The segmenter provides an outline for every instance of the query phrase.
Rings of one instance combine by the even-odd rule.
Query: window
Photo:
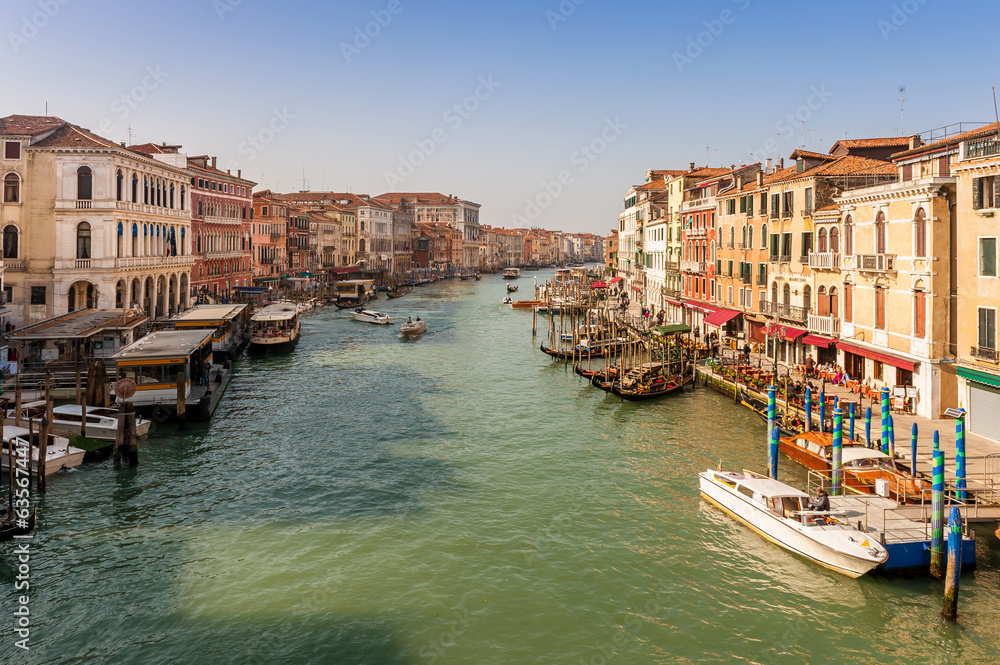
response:
[[[4,228],[3,235],[3,258],[8,259],[18,258],[19,233],[17,228],[13,225],[9,225]]]
[[[131,200],[134,204],[138,202],[138,195],[137,197],[138,189],[138,178],[136,174],[133,174],[132,181],[131,196]]]
[[[843,321],[850,323],[853,321],[853,285],[850,283],[844,283],[844,306]]]
[[[828,302],[829,315],[835,317],[839,317],[839,298],[838,291],[836,286],[831,286],[829,291]]]
[[[760,193],[760,203],[759,207],[761,215],[766,215],[768,210],[768,201],[766,193]]]
[[[85,222],[81,222],[78,226],[77,231],[77,242],[76,259],[91,259],[91,227],[89,223]]]
[[[978,345],[980,349],[996,350],[996,310],[988,308],[978,308]]]
[[[873,369],[874,379],[877,381],[883,381],[883,363],[878,361],[873,361]]]
[[[881,330],[886,330],[885,311],[885,287],[876,286],[874,291],[875,293],[875,328]]]
[[[778,303],[778,286],[776,282],[772,284],[771,293],[772,303],[774,304]]]
[[[8,203],[19,203],[19,189],[20,181],[18,176],[14,173],[9,173],[4,177],[3,186],[3,202]]]
[[[92,194],[93,176],[91,168],[86,166],[81,166],[77,171],[77,182],[78,192],[77,196],[78,200],[92,200]]]
[[[827,253],[827,231],[825,228],[821,228],[818,232],[817,237],[817,253]]]
[[[832,227],[829,232],[829,251],[834,254],[839,253],[840,249],[839,234],[839,229],[836,227]]]
[[[853,254],[853,224],[851,215],[847,215],[844,224],[844,253],[848,255]]]
[[[977,210],[987,208],[994,208],[997,197],[997,187],[1000,182],[993,176],[977,178],[973,178],[973,209]]]
[[[812,299],[812,293],[810,285],[806,285],[803,290],[803,308],[807,313],[811,311]]]
[[[924,338],[926,335],[926,293],[917,290],[914,294],[914,313],[913,336],[919,338]]]
[[[21,159],[21,143],[18,141],[5,141],[4,146],[4,159],[11,160],[17,160]]]
[[[753,227],[752,225],[747,228],[747,235],[745,247],[748,249],[752,249],[753,245]]]
[[[728,285],[727,290],[727,297],[728,295],[727,301],[729,304],[733,304],[733,287]],[[740,301],[740,305],[742,305],[742,288],[740,294],[741,296]]]
[[[268,206],[263,206],[262,209],[262,213],[260,213],[264,216],[268,216]]]
[[[762,225],[761,238],[761,249],[767,249],[768,245],[768,228],[766,223]]]
[[[980,252],[980,276],[997,277],[997,237],[979,238]]]
[[[794,199],[794,192],[789,191],[782,194],[782,217],[789,217],[793,215]]]
[[[792,232],[782,234],[782,238],[781,257],[790,257],[792,249]]]
[[[914,218],[914,256],[923,258],[927,256],[927,230],[926,213],[921,206],[917,211]]]
[[[116,201],[123,201],[124,176],[121,170],[119,169],[116,174]]]
[[[825,317],[830,315],[828,298],[827,296],[826,287],[821,285],[817,290],[818,302],[817,315],[821,317]]]
[[[791,288],[789,283],[785,283],[783,287],[783,304],[787,305],[791,305]]]
[[[30,305],[46,305],[46,286],[30,286]]]
[[[808,187],[805,191],[805,215],[808,216],[812,214],[813,208],[813,189]]]
[[[812,249],[812,233],[802,233],[802,239],[801,256],[806,258]]]
[[[726,201],[727,209],[727,215],[731,215],[735,214],[735,199],[731,198]]]
[[[875,222],[875,228],[874,249],[876,254],[884,254],[886,250],[886,226],[884,213],[880,211],[877,216]]]

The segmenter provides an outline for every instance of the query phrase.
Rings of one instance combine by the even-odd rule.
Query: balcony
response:
[[[265,258],[257,259],[257,261],[256,261],[258,265],[271,265],[273,264],[275,259],[272,257],[267,257],[269,258]]]
[[[272,230],[270,233],[270,237],[272,240],[275,239],[283,237],[285,234],[283,230]]]
[[[207,216],[202,217],[204,223],[209,224],[237,225],[236,226],[242,225],[243,221],[241,218],[235,217]]]
[[[664,261],[664,267],[666,272],[679,272],[681,268],[679,261]]]
[[[772,209],[770,213],[770,219],[776,220],[779,219],[779,210],[775,209]]]
[[[812,207],[807,207],[801,211],[801,215],[803,218],[808,217],[812,217],[814,211]]]
[[[750,274],[745,274],[740,277],[742,283],[746,285],[751,285],[752,283],[752,275]]]
[[[840,268],[840,253],[822,252],[824,253],[810,253],[808,263],[810,269],[819,270],[835,270]]]
[[[91,259],[75,259],[74,262],[74,269],[91,269]]]
[[[22,258],[4,258],[3,263],[4,269],[9,272],[20,272],[26,270],[26,260]]]
[[[671,298],[676,298],[680,297],[680,290],[666,287],[661,287],[661,293],[664,297]]]
[[[149,256],[139,257],[115,258],[115,268],[141,268],[145,267],[156,268],[171,266],[179,266],[192,265],[195,257],[191,255],[184,255],[180,256],[160,257]]]
[[[783,219],[790,219],[793,215],[792,216],[792,211],[788,209],[782,210],[781,217]]]
[[[964,144],[964,159],[984,157],[1000,154],[1000,143],[995,136],[989,136],[991,137],[967,141]]]
[[[736,244],[731,242],[727,242],[724,247],[725,249],[732,250],[736,248]]]
[[[781,255],[778,259],[779,264],[780,263],[791,263],[791,255]]]
[[[971,356],[977,360],[996,364],[998,361],[998,350],[977,346],[971,348]]]
[[[692,227],[687,229],[686,233],[688,237],[703,237],[707,236],[707,228],[696,228]]]
[[[806,323],[808,316],[808,312],[805,308],[788,304],[777,303],[766,301],[760,301],[760,308],[761,313],[786,319],[800,323]]]
[[[855,264],[857,269],[863,272],[881,273],[890,272],[895,272],[896,255],[890,254],[857,254],[855,258]]]
[[[828,335],[839,335],[841,331],[840,326],[841,321],[839,317],[827,316],[820,316],[808,314],[808,326],[809,330]]]
[[[232,250],[228,251],[207,251],[203,253],[202,258],[206,260],[214,260],[238,258],[244,257],[245,253],[239,250]]]
[[[702,262],[686,260],[682,260],[680,263],[680,270],[683,272],[702,273],[707,271],[707,262]]]

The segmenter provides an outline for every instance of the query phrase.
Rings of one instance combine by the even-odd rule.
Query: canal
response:
[[[330,307],[305,316],[301,341],[290,355],[239,360],[233,381],[211,424],[159,429],[141,446],[139,468],[115,470],[107,459],[51,478],[31,549],[31,651],[15,649],[12,631],[17,560],[6,545],[1,558],[4,663],[274,663],[399,664],[656,663],[994,663],[1000,643],[1000,563],[993,534],[978,531],[979,570],[963,578],[959,623],[940,621],[941,586],[926,579],[847,578],[791,556],[725,517],[698,497],[696,472],[711,466],[764,470],[764,426],[730,400],[702,388],[661,402],[621,403],[538,351],[530,333],[531,315],[501,306],[504,279],[486,275],[481,282],[455,280],[419,288],[405,298],[376,304],[397,316],[397,326],[362,325]],[[429,332],[419,340],[401,340],[397,328],[408,314],[428,320]],[[782,458],[782,478],[802,482],[805,474]],[[519,282],[525,298],[535,274],[527,271]]]

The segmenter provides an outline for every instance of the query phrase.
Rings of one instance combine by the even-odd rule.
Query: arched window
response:
[[[3,258],[8,259],[19,258],[19,232],[16,226],[12,225],[5,226],[3,233]]]
[[[185,187],[182,186],[180,190],[180,195],[179,208],[182,210],[186,209],[185,208]]]
[[[913,332],[913,337],[922,338],[926,337],[926,293],[924,292],[922,283],[918,283],[915,289],[913,296],[914,303],[913,310],[914,315]]]
[[[91,259],[91,227],[89,223],[85,222],[81,222],[77,228],[77,244],[76,259]]]
[[[131,202],[136,203],[138,202],[138,179],[137,174],[133,173],[131,184]]]
[[[783,287],[783,304],[787,305],[791,305],[791,288],[789,283],[785,283]]]
[[[116,255],[119,259],[123,256],[124,246],[124,228],[122,222],[119,222],[117,226],[116,245]]]
[[[849,282],[845,282],[844,287],[844,306],[843,321],[850,323],[853,321],[853,285]]]
[[[20,180],[18,175],[14,173],[9,173],[4,177],[3,186],[3,201],[6,203],[18,203],[20,199],[19,193],[20,185]]]
[[[817,235],[817,253],[825,253],[828,251],[827,246],[827,232],[826,228],[820,228],[820,229]]]
[[[808,314],[811,310],[811,302],[812,294],[810,285],[805,285],[803,291],[803,307]]]
[[[840,233],[838,227],[831,227],[829,234],[829,251],[837,255],[840,251]]]
[[[175,185],[171,184],[169,190],[169,208],[173,209],[174,207],[174,186]]]
[[[875,222],[875,227],[874,250],[876,254],[884,254],[886,250],[886,225],[884,213],[880,211],[877,216]]]
[[[754,231],[752,225],[747,227],[747,239],[745,247],[748,249],[753,249],[753,239]]]
[[[741,240],[743,248],[749,248],[747,243],[748,239],[747,232],[747,226],[744,225],[742,228],[742,238]]]
[[[77,171],[77,176],[78,200],[91,200],[93,192],[93,173],[89,166],[81,166]]]
[[[116,174],[116,201],[123,201],[124,189],[124,177],[122,171],[119,169]]]
[[[917,211],[914,218],[914,256],[922,258],[927,256],[927,230],[926,213],[921,206]]]
[[[847,216],[844,222],[844,254],[849,255],[853,254],[853,223],[851,214]]]
[[[729,247],[731,248],[735,246],[735,227],[730,227],[729,242]]]
[[[827,298],[826,286],[821,285],[818,289],[817,293],[818,301],[818,306],[817,315],[821,317],[829,316],[829,304]]]
[[[137,224],[133,223],[131,237],[132,235],[131,248],[131,256],[139,256],[138,233],[138,228]]]
[[[778,287],[777,282],[773,282],[771,290],[771,300],[772,304],[778,304]]]
[[[202,252],[202,235],[200,231],[196,234],[196,253],[201,254]]]
[[[767,249],[768,245],[768,227],[766,223],[762,224],[761,239],[761,249]]]
[[[837,286],[831,286],[829,292],[829,315],[835,317],[839,317],[839,298]]]

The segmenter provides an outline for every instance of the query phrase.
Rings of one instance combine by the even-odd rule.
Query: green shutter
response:
[[[973,198],[973,209],[978,210],[982,208],[982,192],[983,178],[974,178],[972,190]]]
[[[989,276],[993,277],[997,276],[997,238],[980,238],[980,272],[981,276]]]

